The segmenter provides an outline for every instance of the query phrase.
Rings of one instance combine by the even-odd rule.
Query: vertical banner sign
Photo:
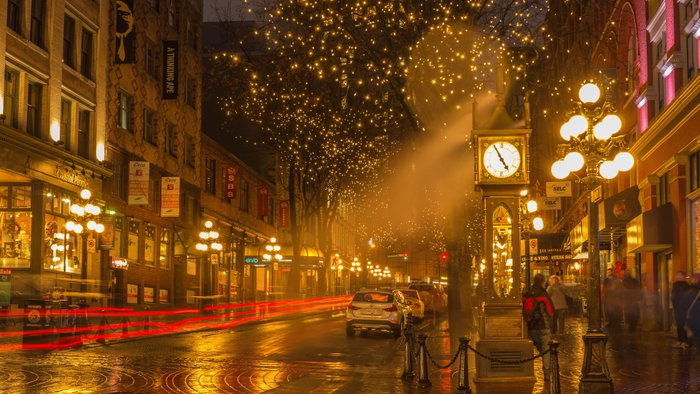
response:
[[[237,193],[238,173],[238,166],[234,164],[227,164],[225,167],[225,199],[234,199]]]
[[[163,84],[162,99],[177,99],[178,93],[178,41],[174,40],[164,40],[163,57]]]
[[[179,217],[180,209],[180,177],[162,177],[161,182],[161,217]]]
[[[103,232],[99,234],[99,245],[101,249],[109,250],[114,248],[114,217],[111,215],[105,215],[100,219],[106,229]]]
[[[258,199],[257,203],[258,211],[258,216],[263,217],[268,215],[268,203],[269,191],[267,186],[263,185],[258,187],[258,191],[257,195]]]
[[[129,164],[128,200],[128,205],[148,205],[149,195],[149,162],[143,161],[131,161]]]
[[[11,287],[11,278],[12,270],[7,268],[2,268],[0,271],[0,307],[10,307]]]
[[[279,202],[279,227],[284,228],[288,227],[289,223],[289,202],[288,200],[284,200]]]
[[[133,7],[133,0],[116,0],[116,30],[115,28],[116,43],[115,64],[130,64],[134,63],[135,57],[135,39]]]

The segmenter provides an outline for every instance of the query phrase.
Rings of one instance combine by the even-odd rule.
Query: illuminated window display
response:
[[[497,295],[502,298],[508,297],[513,290],[513,260],[512,255],[513,251],[512,228],[512,220],[511,215],[508,209],[505,205],[501,204],[493,212],[493,279],[494,289]]]

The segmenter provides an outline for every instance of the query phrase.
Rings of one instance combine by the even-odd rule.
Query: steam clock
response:
[[[525,120],[517,123],[508,115],[499,96],[499,103],[487,124],[479,126],[475,120],[479,118],[475,102],[474,109],[475,182],[482,195],[484,214],[484,284],[479,329],[480,339],[476,345],[479,351],[494,358],[506,360],[520,360],[533,356],[533,346],[527,335],[522,316],[522,293],[525,287],[521,264],[519,195],[521,190],[529,183],[529,139],[531,132],[529,121],[528,103],[525,104]],[[480,382],[499,381],[534,381],[534,368],[531,362],[517,365],[492,363],[486,359],[477,356],[477,371],[476,380]]]

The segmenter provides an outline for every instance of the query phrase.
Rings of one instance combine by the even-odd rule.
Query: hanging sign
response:
[[[258,216],[261,217],[268,216],[268,207],[269,189],[264,185],[258,187],[257,197],[258,197],[257,205],[258,211]]]
[[[97,242],[96,238],[89,237],[87,240],[86,245],[87,243],[87,252],[90,253],[96,253],[97,245],[96,247]]]
[[[133,0],[116,0],[116,27],[115,31],[116,39],[116,43],[115,64],[130,64],[134,63],[135,55],[135,34],[134,27],[135,19],[133,13]]]
[[[145,161],[130,161],[129,164],[128,200],[128,205],[148,205],[149,195],[149,162]]]
[[[226,164],[225,167],[225,198],[230,200],[235,198],[237,193],[238,171],[238,166],[234,164]]]
[[[570,181],[561,181],[559,182],[546,182],[546,197],[572,197],[572,185]]]
[[[288,200],[284,200],[279,202],[279,227],[284,228],[288,227],[289,223],[289,202]]]
[[[180,177],[161,177],[161,217],[179,217],[180,209]]]
[[[539,200],[539,208],[542,210],[556,210],[561,209],[561,198],[559,197],[541,197]]]
[[[164,40],[163,55],[163,71],[162,69],[163,82],[162,99],[177,99],[178,93],[178,41],[174,40]]]

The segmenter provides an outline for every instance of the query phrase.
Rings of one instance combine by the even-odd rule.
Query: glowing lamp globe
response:
[[[574,172],[578,171],[583,167],[584,163],[584,158],[582,154],[578,152],[574,151],[570,152],[565,156],[564,161],[569,171]]]
[[[611,134],[614,134],[620,131],[622,124],[620,117],[614,114],[609,114],[603,118],[602,123],[604,123]]]
[[[103,233],[105,229],[105,226],[103,224],[99,223],[96,226],[95,231],[98,233]]]
[[[571,141],[571,135],[572,137],[570,124],[567,122],[563,124],[562,125],[560,129],[560,134],[562,138],[566,141]]]
[[[209,229],[212,228],[213,224],[212,221],[208,220],[205,223],[205,228]]]
[[[83,226],[80,224],[75,224],[73,231],[77,234],[78,234],[82,233],[83,229]]]
[[[564,161],[561,160],[554,162],[551,168],[552,175],[556,178],[558,179],[562,179],[566,178],[569,174],[570,172],[566,165]]]
[[[595,125],[593,130],[593,134],[596,139],[605,141],[612,137],[612,133],[609,129],[606,123],[605,123],[601,121],[601,122]]]
[[[604,161],[600,166],[599,171],[601,176],[606,179],[613,179],[618,173],[618,168],[613,161]]]
[[[628,152],[620,152],[615,156],[614,161],[616,165],[619,170],[624,172],[628,171],[633,167],[634,163],[634,157]]]
[[[204,232],[200,232],[199,235],[200,239],[204,239],[205,240],[209,238],[209,234],[210,233],[202,231]]]
[[[578,136],[583,133],[587,130],[589,125],[588,120],[582,115],[575,115],[569,120],[570,128],[570,132],[572,136]]]
[[[88,230],[92,230],[91,231],[96,229],[97,223],[95,221],[91,220],[87,223],[87,226]]]
[[[80,193],[80,197],[85,200],[91,199],[90,198],[91,196],[91,192],[87,189],[83,189]]]
[[[73,231],[75,226],[75,223],[73,221],[70,221],[66,222],[65,226],[68,231]]]
[[[527,211],[531,213],[537,211],[538,207],[537,206],[537,202],[533,200],[531,200],[527,202]]]
[[[591,83],[587,83],[582,86],[579,91],[579,99],[584,103],[594,103],[598,101],[600,97],[601,93],[599,87],[595,84]]]
[[[540,217],[535,217],[532,222],[533,228],[537,231],[541,231],[544,227],[543,219]]]
[[[216,231],[210,231],[209,233],[209,237],[212,239],[218,239],[219,237],[219,233]]]

